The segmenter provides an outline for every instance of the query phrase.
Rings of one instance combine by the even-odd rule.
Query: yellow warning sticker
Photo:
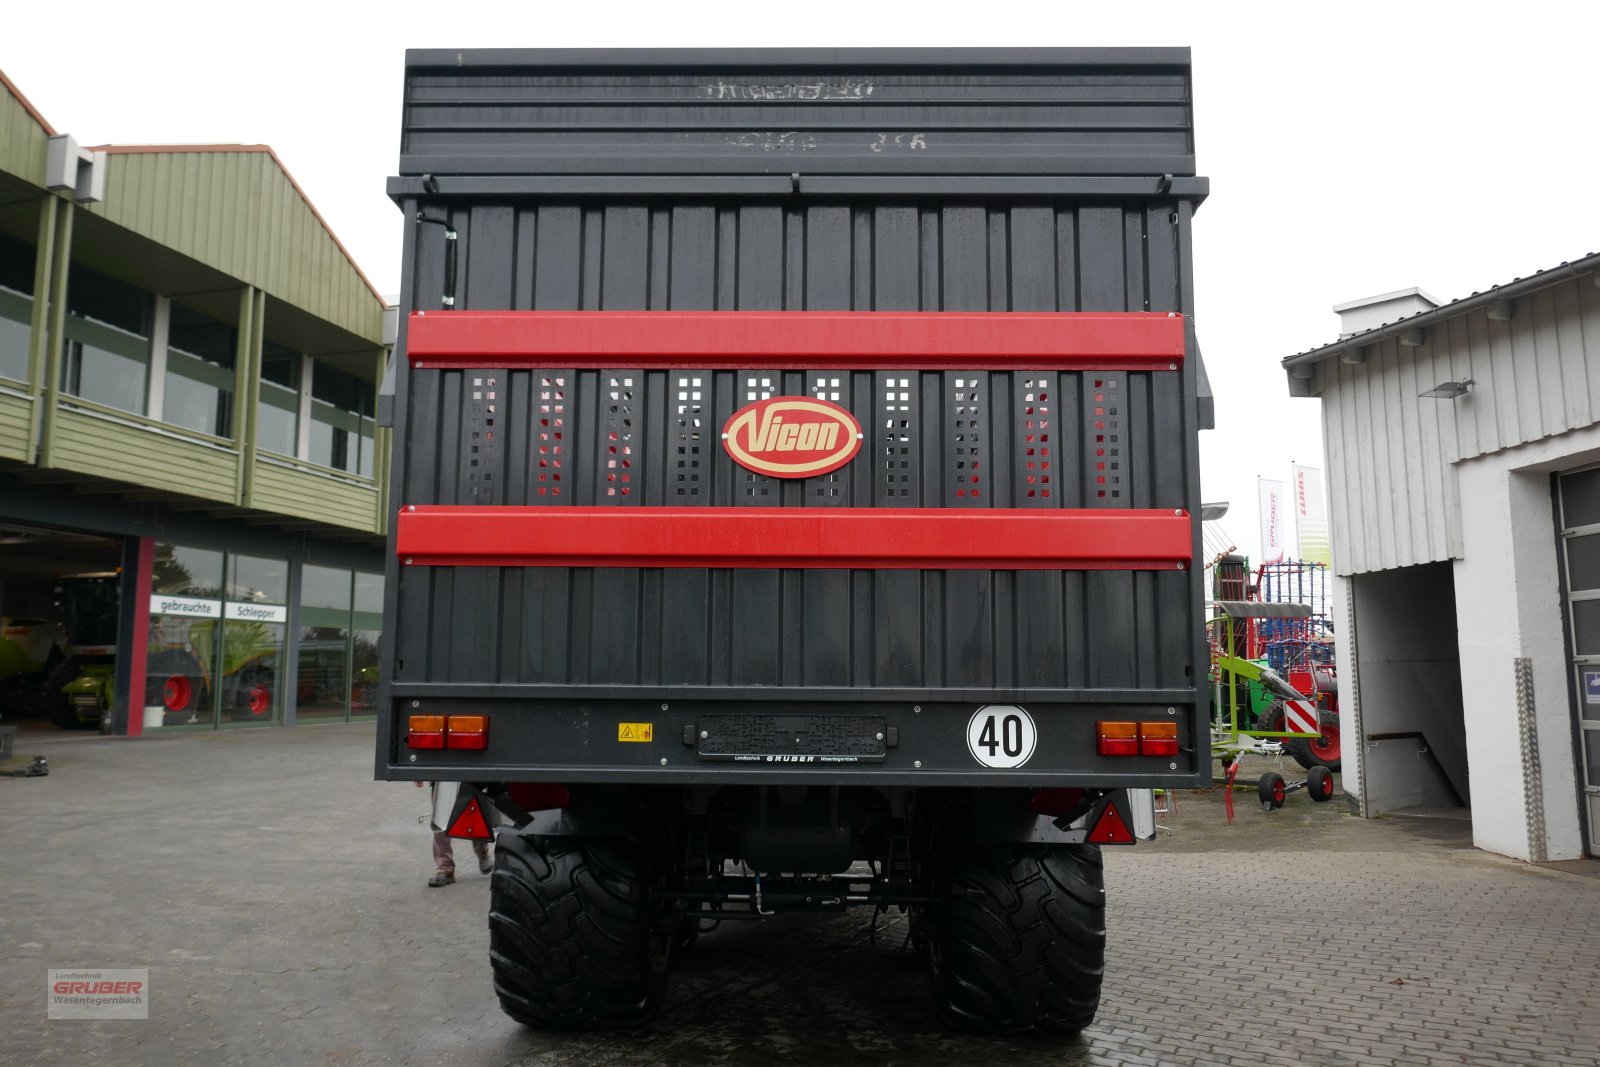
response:
[[[653,742],[653,723],[618,723],[618,742]]]

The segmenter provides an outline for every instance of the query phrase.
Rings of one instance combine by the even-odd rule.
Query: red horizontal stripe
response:
[[[408,564],[443,566],[980,569],[1174,569],[1188,566],[1192,558],[1192,525],[1187,512],[1155,510],[578,507],[419,506],[399,512],[396,552]]]
[[[416,367],[750,369],[770,366],[788,368],[1166,370],[1182,366],[1185,336],[1183,317],[1168,313],[746,312],[560,312],[458,311],[412,313],[407,332],[407,352]]]

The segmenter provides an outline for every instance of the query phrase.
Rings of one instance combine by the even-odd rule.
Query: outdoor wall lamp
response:
[[[1472,379],[1467,379],[1462,381],[1447,381],[1417,395],[1425,398],[1448,399],[1455,399],[1467,394],[1474,383]]]

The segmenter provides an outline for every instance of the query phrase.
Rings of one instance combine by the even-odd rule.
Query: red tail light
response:
[[[407,747],[414,749],[441,749],[445,747],[445,717],[437,715],[411,715],[408,721]]]
[[[407,747],[413,749],[445,749],[481,751],[487,749],[488,717],[483,715],[411,715],[408,720]]]
[[[1141,755],[1152,756],[1176,756],[1179,752],[1177,735],[1178,729],[1176,722],[1144,722],[1139,724],[1139,749]]]
[[[480,715],[453,715],[448,717],[446,735],[446,747],[453,749],[481,751],[487,749],[488,717]]]
[[[1138,754],[1138,725],[1133,722],[1109,721],[1097,722],[1098,748],[1099,754],[1103,756],[1133,756]]]

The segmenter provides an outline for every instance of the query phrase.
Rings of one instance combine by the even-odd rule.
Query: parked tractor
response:
[[[47,680],[63,658],[55,627],[45,619],[28,617],[0,617],[0,716],[31,717],[44,711]]]

